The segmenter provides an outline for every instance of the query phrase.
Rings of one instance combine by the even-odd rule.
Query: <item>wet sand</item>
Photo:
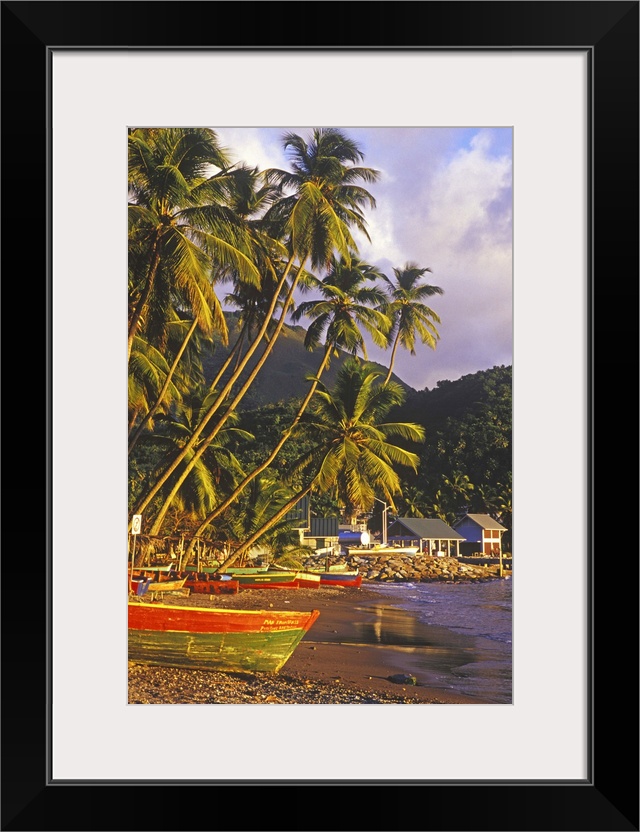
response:
[[[276,589],[243,590],[236,595],[192,595],[188,597],[166,594],[164,603],[243,609],[319,609],[320,616],[278,674],[227,674],[129,664],[129,703],[181,703],[226,704],[250,702],[270,702],[284,704],[336,703],[487,704],[488,700],[465,696],[450,689],[441,681],[452,668],[465,664],[468,659],[464,642],[446,629],[422,624],[405,611],[395,608],[373,589],[363,584],[362,588]],[[398,674],[415,676],[417,685],[390,681],[389,677]]]

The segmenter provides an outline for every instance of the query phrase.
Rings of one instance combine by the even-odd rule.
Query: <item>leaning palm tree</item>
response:
[[[423,344],[435,349],[439,336],[435,324],[440,324],[440,319],[436,312],[422,302],[425,298],[443,294],[443,290],[437,286],[419,283],[420,278],[427,272],[431,272],[430,267],[420,268],[415,262],[407,262],[403,268],[394,268],[395,282],[386,276],[382,276],[389,288],[389,300],[388,313],[392,320],[392,327],[388,334],[387,346],[393,346],[385,384],[390,380],[392,373],[397,349],[399,345],[408,350],[412,356],[415,355],[415,342],[417,334]]]
[[[240,440],[250,441],[254,439],[253,435],[236,427],[228,427],[218,435],[217,442],[209,445],[206,452],[190,470],[175,501],[182,513],[190,514],[192,524],[197,525],[213,506],[219,503],[245,474],[231,448]],[[154,449],[156,454],[161,454],[158,464],[161,468],[175,455],[190,437],[202,411],[207,407],[210,395],[203,386],[182,397],[182,401],[167,414],[158,416],[156,430],[146,440],[149,446]],[[170,480],[166,487],[167,491],[172,485]]]
[[[298,282],[309,262],[314,269],[326,267],[336,252],[347,258],[358,249],[349,228],[355,226],[368,237],[364,215],[362,209],[366,203],[375,208],[375,201],[368,191],[355,183],[359,181],[374,182],[379,175],[375,170],[354,165],[364,157],[357,145],[337,129],[315,129],[309,143],[295,134],[285,134],[283,147],[290,150],[292,172],[273,169],[264,172],[267,184],[276,184],[283,192],[290,191],[264,215],[264,229],[273,236],[285,232],[289,255],[264,322],[253,343],[203,419],[183,453],[162,475],[137,504],[135,513],[141,513],[151,502],[160,489],[193,447],[218,408],[225,402],[225,410],[190,463],[194,464],[237,407],[266,361],[283,326]],[[270,340],[254,367],[230,401],[226,398],[263,338],[292,268],[297,261],[297,269],[288,287],[279,318]],[[155,533],[181,483],[179,478],[155,519],[150,533]],[[189,463],[185,468],[184,477],[190,469]]]
[[[405,396],[402,386],[394,382],[376,383],[382,374],[368,366],[350,359],[341,369],[333,392],[320,383],[316,403],[311,412],[300,422],[300,428],[308,436],[315,438],[316,445],[294,465],[293,471],[300,472],[316,465],[315,486],[322,491],[333,491],[347,518],[352,522],[359,513],[372,510],[375,496],[380,493],[395,511],[394,497],[401,494],[400,478],[395,466],[406,466],[416,471],[419,460],[417,455],[390,441],[395,438],[413,442],[423,442],[425,434],[424,428],[418,424],[381,421],[392,408],[402,403]]]
[[[379,288],[367,284],[379,278],[382,274],[374,267],[353,257],[348,261],[344,258],[333,261],[330,271],[322,281],[310,276],[306,286],[313,286],[319,290],[322,298],[301,303],[292,315],[292,320],[297,323],[305,314],[313,321],[306,334],[304,344],[311,351],[324,339],[323,356],[315,376],[292,421],[268,455],[238,486],[224,501],[211,512],[196,531],[197,537],[235,501],[245,488],[271,465],[284,445],[288,441],[311,401],[323,373],[330,363],[331,356],[339,354],[339,350],[348,351],[355,355],[360,351],[366,358],[366,347],[361,329],[366,330],[378,345],[383,346],[390,322],[384,313],[373,307],[384,305],[385,297]],[[188,553],[194,545],[195,539],[189,545]]]
[[[194,315],[199,317],[203,328],[225,332],[225,322],[220,305],[211,286],[211,260],[236,267],[247,280],[259,281],[259,274],[250,257],[250,243],[244,225],[226,205],[234,175],[227,172],[228,161],[214,131],[206,129],[167,128],[163,129],[136,129],[129,133],[129,212],[130,278],[128,352],[143,320],[147,330],[160,328],[172,291],[177,288],[188,298]]]
[[[416,471],[419,460],[417,455],[390,441],[395,438],[416,442],[424,441],[424,428],[416,424],[381,422],[389,411],[404,400],[404,388],[393,382],[383,385],[376,383],[382,374],[351,358],[341,368],[333,392],[319,382],[315,406],[299,421],[298,430],[314,442],[313,447],[293,465],[289,475],[292,482],[298,482],[298,489],[291,499],[234,551],[220,568],[225,569],[246,552],[310,491],[335,494],[348,516],[371,509],[377,494],[382,494],[390,505],[394,506],[393,497],[400,493],[400,479],[395,466],[406,466]]]
[[[377,268],[353,256],[348,259],[343,257],[338,260],[334,259],[329,272],[322,280],[311,277],[305,287],[305,292],[311,288],[317,289],[321,297],[317,299],[301,302],[292,314],[291,319],[295,323],[308,316],[312,322],[306,332],[304,344],[307,349],[312,350],[321,343],[324,335],[325,352],[336,353],[338,348],[355,355],[359,352],[367,359],[366,344],[362,333],[363,329],[370,335],[375,344],[382,347],[386,344],[386,336],[390,329],[391,322],[383,310],[387,306],[385,293],[369,282],[386,277]]]

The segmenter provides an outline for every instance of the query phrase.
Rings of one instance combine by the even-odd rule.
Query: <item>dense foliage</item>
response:
[[[292,546],[290,513],[302,497],[311,495],[317,512],[343,512],[351,518],[371,511],[378,493],[400,512],[409,500],[414,508],[448,516],[470,492],[488,510],[504,513],[510,482],[510,410],[504,390],[508,379],[481,378],[477,396],[464,380],[459,409],[454,403],[459,388],[442,381],[437,389],[409,396],[391,373],[398,348],[414,352],[417,339],[433,350],[439,338],[437,312],[423,302],[443,292],[422,280],[430,269],[411,262],[393,269],[392,279],[360,258],[352,229],[368,236],[366,212],[376,205],[366,186],[378,180],[378,171],[364,166],[362,150],[342,131],[331,128],[313,129],[307,137],[291,133],[282,136],[290,170],[260,170],[247,164],[232,164],[213,129],[142,128],[129,130],[129,515],[142,514],[144,531],[152,535],[176,534],[228,540],[234,559],[255,542],[285,549]],[[311,363],[277,366],[275,349],[293,337],[309,352]],[[387,368],[367,364],[364,334],[391,352]],[[283,401],[255,410],[260,383],[279,390]],[[305,289],[305,301],[296,306],[297,290]],[[303,327],[287,327],[289,318]],[[223,306],[236,310],[231,319]]]

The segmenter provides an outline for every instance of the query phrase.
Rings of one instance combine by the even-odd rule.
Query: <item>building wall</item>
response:
[[[482,541],[482,530],[476,523],[469,519],[464,519],[459,523],[454,526],[455,530],[466,538],[467,543],[476,543],[480,544]]]

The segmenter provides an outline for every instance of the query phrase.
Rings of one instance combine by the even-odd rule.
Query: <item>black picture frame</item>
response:
[[[591,232],[589,274],[589,485],[590,500],[588,568],[590,680],[589,772],[585,782],[475,781],[471,782],[269,781],[222,784],[170,782],[56,783],[48,780],[51,739],[48,733],[50,701],[50,588],[45,580],[30,580],[28,603],[19,597],[13,582],[3,581],[2,830],[238,829],[511,830],[624,832],[638,829],[638,573],[635,513],[621,494],[637,476],[632,462],[630,480],[623,475],[637,436],[637,374],[629,392],[629,364],[638,353],[638,2],[578,2],[425,2],[319,3],[312,26],[304,23],[309,9],[289,3],[178,2],[2,2],[3,203],[5,287],[11,294],[4,311],[20,319],[21,302],[14,277],[25,268],[19,252],[29,252],[30,303],[42,302],[37,319],[45,342],[29,364],[39,375],[38,394],[24,403],[27,458],[46,466],[39,487],[34,485],[33,466],[11,463],[11,493],[19,519],[28,500],[32,516],[47,516],[39,538],[29,526],[29,572],[45,573],[51,558],[51,415],[50,178],[47,139],[51,106],[48,67],[52,49],[210,48],[259,49],[432,49],[587,50],[590,58],[591,108],[589,211]],[[14,363],[9,354],[4,380],[9,390],[23,379],[24,359]],[[12,547],[21,545],[18,537],[7,536]],[[250,20],[249,32],[242,31],[241,20]],[[569,474],[560,487],[574,487]],[[559,567],[557,580],[571,580]]]

